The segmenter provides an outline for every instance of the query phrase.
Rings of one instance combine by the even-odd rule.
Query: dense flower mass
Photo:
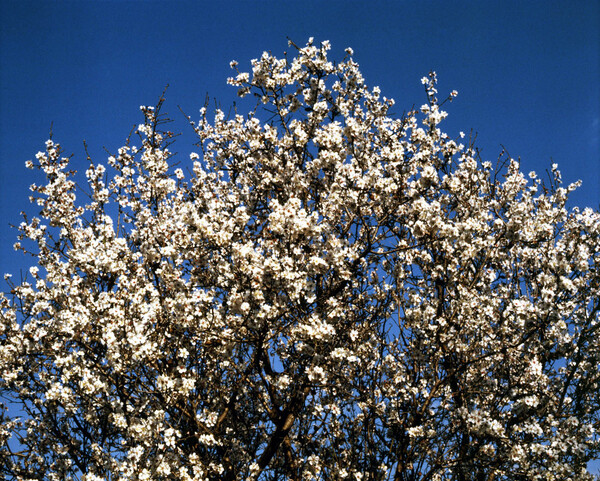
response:
[[[6,408],[0,424],[0,471],[8,480],[231,480],[572,481],[592,479],[585,466],[599,454],[600,213],[566,208],[567,195],[575,186],[563,187],[555,167],[544,184],[535,174],[523,175],[517,162],[502,154],[497,166],[479,159],[474,148],[444,134],[438,126],[444,119],[433,73],[423,79],[428,103],[398,119],[389,113],[394,102],[366,84],[349,48],[339,64],[328,60],[329,43],[315,44],[311,39],[305,47],[289,44],[296,56],[279,59],[268,53],[252,61],[252,72],[236,71],[229,83],[258,103],[249,116],[202,113],[193,124],[202,152],[190,154],[190,170],[170,168],[172,133],[164,131],[163,100],[154,108],[142,106],[145,122],[105,165],[92,163],[87,170],[89,197],[76,184],[58,144],[51,140],[28,166],[43,170],[47,182],[31,189],[40,215],[23,219],[17,248],[33,252],[38,262],[27,279],[0,298],[0,396]]]

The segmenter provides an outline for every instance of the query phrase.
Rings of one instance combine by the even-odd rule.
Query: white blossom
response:
[[[203,110],[193,126],[200,149],[181,160],[168,148],[174,135],[166,130],[162,98],[156,107],[140,107],[144,120],[134,132],[138,146],[127,144],[85,170],[89,195],[82,195],[60,146],[51,139],[27,166],[42,169],[46,182],[31,187],[33,204],[40,211],[22,222],[15,248],[35,255],[36,263],[21,283],[6,275],[12,295],[0,294],[0,401],[13,408],[0,414],[0,471],[10,479],[153,480],[274,479],[437,480],[591,480],[585,464],[599,454],[600,353],[598,337],[600,286],[600,214],[591,208],[567,210],[567,198],[576,185],[563,188],[555,165],[546,184],[508,158],[496,168],[439,128],[448,113],[441,110],[435,72],[422,78],[427,103],[397,119],[390,111],[395,102],[367,85],[349,48],[341,63],[329,60],[330,43],[311,40],[282,59],[265,51],[245,73],[234,60],[230,82],[242,96],[252,94],[257,106],[248,116]]]

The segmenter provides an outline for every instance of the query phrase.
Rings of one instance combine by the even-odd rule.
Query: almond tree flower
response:
[[[0,294],[0,401],[3,409],[0,419],[0,472],[7,480],[300,480],[535,481],[592,480],[585,465],[599,455],[600,403],[600,213],[592,209],[567,209],[566,202],[575,185],[565,187],[555,166],[546,185],[535,174],[525,175],[514,160],[503,157],[496,168],[440,129],[447,115],[441,108],[435,72],[422,78],[427,103],[399,118],[390,112],[395,102],[367,84],[349,50],[337,64],[328,58],[329,42],[310,41],[282,59],[265,52],[245,71],[232,61],[236,74],[227,81],[242,95],[254,94],[258,106],[247,116],[203,109],[192,123],[200,150],[175,160],[161,98],[156,107],[140,107],[144,119],[135,132],[137,145],[127,142],[104,162],[86,168],[89,195],[82,195],[60,146],[51,139],[27,166],[42,169],[46,182],[31,187],[38,215],[23,219],[16,248],[33,254],[38,262],[20,284],[6,275],[12,293]]]

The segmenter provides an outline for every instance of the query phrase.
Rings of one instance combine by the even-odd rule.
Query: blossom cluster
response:
[[[0,398],[7,409],[0,420],[0,472],[12,480],[404,480],[422,481],[501,480],[591,480],[585,464],[599,454],[600,383],[600,213],[591,209],[566,209],[567,197],[576,186],[563,187],[556,167],[547,182],[521,172],[518,162],[502,154],[496,167],[479,159],[475,148],[447,135],[439,128],[447,114],[441,109],[434,72],[423,79],[427,104],[398,118],[390,114],[394,102],[367,85],[349,48],[341,62],[328,60],[329,43],[310,40],[303,48],[290,43],[297,56],[278,58],[267,52],[252,62],[252,72],[236,71],[228,82],[258,104],[248,116],[201,110],[199,121],[191,121],[202,152],[191,153],[188,173],[172,167],[172,133],[164,131],[163,103],[142,109],[145,121],[106,164],[91,164],[86,172],[89,193],[79,190],[59,145],[50,140],[29,167],[43,170],[47,183],[31,187],[40,215],[24,219],[17,248],[34,253],[37,263],[26,280],[12,287],[12,295],[0,295]]]

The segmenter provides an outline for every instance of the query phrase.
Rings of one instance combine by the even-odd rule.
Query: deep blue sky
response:
[[[583,179],[584,185],[573,197],[574,205],[600,205],[599,107],[599,49],[600,1],[394,1],[290,1],[156,2],[152,1],[40,2],[0,0],[0,271],[17,273],[24,260],[11,252],[16,233],[7,224],[20,222],[19,211],[28,208],[29,183],[40,180],[37,174],[24,168],[24,163],[42,149],[52,124],[55,138],[69,154],[74,153],[74,167],[85,170],[82,141],[86,139],[96,162],[105,160],[104,147],[114,152],[122,143],[134,124],[141,121],[140,104],[154,105],[166,84],[170,84],[166,107],[182,130],[190,132],[176,106],[195,118],[208,93],[227,108],[235,99],[235,90],[225,84],[231,59],[239,60],[241,69],[266,49],[280,55],[287,47],[287,36],[301,45],[311,36],[332,41],[334,55],[341,57],[344,48],[351,45],[369,86],[380,85],[384,95],[395,99],[398,113],[426,101],[419,79],[433,68],[438,74],[441,95],[456,88],[460,96],[448,106],[449,118],[442,126],[452,135],[476,130],[484,158],[494,161],[504,144],[514,158],[520,155],[524,170],[544,171],[553,161],[559,164],[566,182]],[[183,138],[176,149],[186,156],[193,147]]]
[[[352,46],[369,86],[380,85],[384,95],[395,99],[398,113],[426,101],[420,79],[430,70],[438,72],[440,96],[456,88],[460,96],[448,106],[449,118],[442,126],[450,135],[476,130],[484,159],[494,161],[504,144],[513,157],[521,156],[523,169],[542,172],[556,161],[566,182],[583,179],[583,186],[573,197],[573,205],[598,207],[600,200],[599,109],[600,1],[447,1],[443,0],[351,1],[162,1],[37,2],[0,0],[0,271],[17,274],[30,261],[12,252],[16,232],[7,225],[20,222],[19,212],[28,208],[28,185],[42,179],[23,165],[42,149],[52,123],[55,140],[75,156],[73,166],[85,171],[82,141],[86,140],[96,162],[105,161],[104,147],[114,152],[121,145],[133,125],[141,121],[140,104],[154,105],[166,84],[170,84],[166,107],[182,131],[188,128],[177,108],[178,104],[195,119],[208,94],[227,108],[235,99],[235,90],[225,85],[231,59],[239,60],[242,70],[265,49],[280,55],[287,47],[287,36],[300,45],[313,35],[317,41],[330,40],[339,58],[345,47]],[[183,140],[176,147],[185,157],[194,148]]]

